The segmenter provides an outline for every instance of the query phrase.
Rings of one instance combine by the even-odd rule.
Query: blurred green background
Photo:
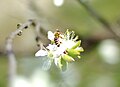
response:
[[[24,30],[22,36],[17,36],[14,41],[14,51],[17,57],[17,61],[18,69],[17,67],[18,75],[18,85],[23,82],[23,86],[14,86],[17,87],[41,87],[39,86],[46,87],[88,87],[120,87],[120,42],[115,39],[113,34],[110,33],[98,20],[94,19],[84,7],[83,5],[76,0],[0,0],[0,87],[7,87],[8,69],[8,61],[5,50],[5,41],[7,36],[16,29],[16,25],[19,23],[25,23],[29,19],[35,19],[39,20],[43,29],[51,30],[53,31],[57,29],[61,31],[66,31],[66,29],[74,30],[77,35],[78,35],[82,41],[82,45],[85,50],[81,55],[81,59],[69,65],[69,69],[65,72],[61,73],[53,66],[49,71],[45,71],[41,70],[42,63],[40,58],[39,62],[34,56],[35,52],[39,50],[36,45],[35,39],[35,35],[34,31],[31,26],[28,30]],[[81,0],[86,3],[110,24],[115,31],[120,35],[120,10],[119,12],[120,4],[120,0]],[[43,85],[36,85],[30,86],[28,85],[30,82],[34,84],[43,83]],[[45,37],[42,40],[44,44],[47,44]],[[59,1],[58,6],[56,1]],[[36,80],[36,77],[41,78]]]

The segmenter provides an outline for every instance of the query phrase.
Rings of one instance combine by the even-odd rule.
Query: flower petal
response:
[[[40,50],[36,53],[35,54],[36,57],[41,56],[46,56],[47,55],[47,51],[43,50]]]
[[[59,60],[59,58],[54,58],[54,62],[57,67]]]
[[[54,45],[49,44],[46,48],[50,50],[50,51],[54,51],[58,48],[56,47],[58,46]]]
[[[48,39],[50,40],[54,40],[54,33],[53,33],[50,31],[48,31]]]

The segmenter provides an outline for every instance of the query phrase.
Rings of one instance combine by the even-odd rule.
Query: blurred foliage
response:
[[[7,65],[8,62],[6,57],[1,57],[0,55],[0,87],[6,87],[7,85],[6,83],[8,80],[7,81],[8,77],[8,71],[7,73],[8,69],[7,71],[8,68],[7,67],[8,63]]]
[[[85,8],[79,3],[75,0],[65,0],[63,5],[61,7],[57,7],[53,4],[52,0],[0,0],[0,53],[0,87],[5,87],[7,86],[6,82],[8,77],[7,69],[8,62],[7,57],[3,54],[5,54],[5,40],[8,35],[13,31],[16,29],[16,25],[19,23],[23,23],[27,21],[29,19],[35,18],[41,21],[41,25],[43,29],[52,30],[59,29],[62,31],[66,31],[66,29],[74,30],[76,34],[78,34],[82,40],[83,42],[82,44],[86,51],[82,54],[82,58],[73,64],[76,71],[76,72],[81,75],[78,76],[80,80],[78,81],[78,85],[75,87],[120,87],[120,56],[119,54],[118,63],[114,64],[109,64],[104,61],[98,51],[99,50],[99,46],[103,40],[108,39],[113,37],[99,22],[89,15]],[[23,35],[21,37],[17,36],[14,42],[14,51],[18,58],[18,63],[19,67],[18,70],[19,74],[25,74],[21,72],[27,70],[28,70],[28,73],[30,68],[31,68],[35,68],[31,66],[35,65],[35,63],[39,64],[36,59],[34,62],[34,65],[31,61],[26,61],[29,66],[28,66],[26,70],[26,64],[25,66],[21,68],[21,63],[22,65],[21,59],[22,61],[21,56],[23,57],[30,56],[30,57],[34,55],[34,54],[38,49],[34,40],[35,36],[33,31],[31,27],[30,29],[24,31]],[[120,0],[83,0],[87,3],[99,14],[107,20],[110,24],[112,26],[119,29],[120,27],[119,20],[120,22],[120,12],[118,8],[120,8]],[[55,70],[50,70],[49,72],[52,77],[53,81],[60,81],[56,79],[59,77],[56,69],[52,68]],[[118,42],[117,41],[119,51],[120,53],[120,43]],[[46,43],[45,38],[44,37],[42,41]],[[104,52],[107,49],[103,49]],[[56,72],[53,71],[56,70]]]

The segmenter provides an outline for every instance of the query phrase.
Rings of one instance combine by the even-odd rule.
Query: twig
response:
[[[93,18],[94,18],[104,26],[106,30],[107,30],[112,34],[113,34],[116,39],[120,41],[120,37],[117,33],[117,31],[116,33],[114,29],[113,31],[113,29],[109,23],[108,23],[106,19],[105,19],[100,15],[92,8],[90,7],[92,6],[88,6],[90,5],[86,3],[82,0],[77,0],[79,3],[83,5],[83,6]]]
[[[36,41],[37,43],[40,42],[40,32],[39,34],[40,30],[40,23],[37,23],[39,22],[32,20],[30,20],[25,23],[21,25],[18,25],[18,26],[17,30],[11,33],[8,37],[6,41],[6,50],[8,58],[8,64],[9,62],[8,66],[9,64],[8,68],[9,70],[8,71],[9,79],[8,77],[9,81],[8,87],[12,87],[13,86],[13,82],[15,79],[16,73],[17,69],[16,71],[17,67],[17,61],[13,51],[13,42],[14,38],[18,35],[20,36],[21,35],[23,30],[27,28],[31,25],[35,27],[36,33]]]
[[[29,21],[22,25],[20,25],[18,29],[10,34],[7,39],[6,42],[6,50],[8,58],[8,70],[9,68],[8,72],[9,78],[8,77],[9,80],[8,87],[12,87],[13,86],[13,82],[15,78],[16,74],[17,63],[16,58],[13,52],[13,48],[12,44],[13,46],[13,41],[16,35],[21,35],[22,31],[32,24],[32,22],[30,19]]]
[[[40,34],[41,36],[40,32],[41,28],[41,25],[38,21],[37,23],[36,21],[35,26],[36,38],[35,39],[38,47],[41,47],[42,41],[41,43],[41,38]]]

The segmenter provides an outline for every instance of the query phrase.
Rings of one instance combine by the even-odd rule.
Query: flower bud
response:
[[[75,42],[77,43],[71,48],[74,49],[80,46],[81,42],[81,40],[79,41]]]
[[[66,54],[65,53],[62,57],[65,61],[70,62],[75,61],[72,57]]]
[[[72,58],[76,58],[79,54],[80,56],[80,52],[74,49],[68,49],[67,51],[69,56],[74,57]]]

